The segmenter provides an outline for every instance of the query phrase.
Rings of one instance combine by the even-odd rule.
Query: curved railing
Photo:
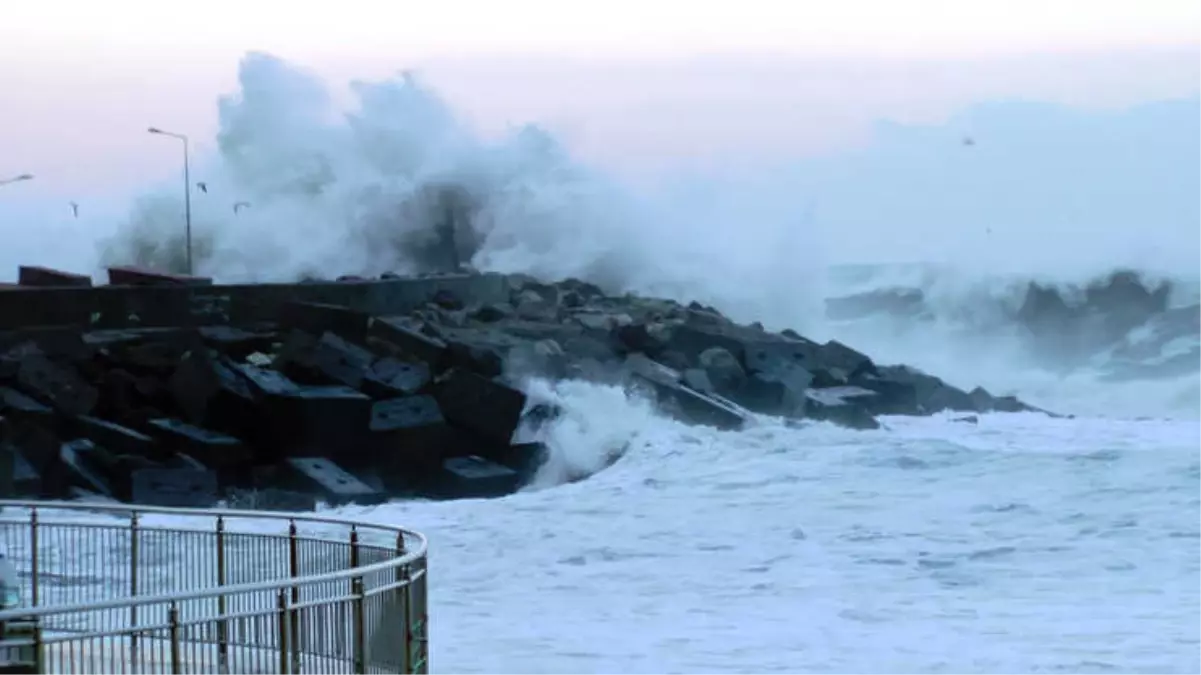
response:
[[[399,528],[288,514],[54,502],[0,501],[0,545],[20,576],[21,596],[18,607],[0,611],[0,666],[27,659],[39,673],[428,673],[426,542],[422,535]]]

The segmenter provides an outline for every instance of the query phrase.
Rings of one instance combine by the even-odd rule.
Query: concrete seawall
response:
[[[485,301],[505,302],[509,298],[506,277],[495,274],[457,274],[432,277],[381,280],[279,284],[54,287],[9,286],[0,291],[0,331],[44,327],[69,327],[97,329],[118,329],[138,327],[188,327],[206,325],[241,324],[274,320],[285,303],[295,301],[336,305],[378,316],[406,313],[425,304],[434,293],[443,290]]]

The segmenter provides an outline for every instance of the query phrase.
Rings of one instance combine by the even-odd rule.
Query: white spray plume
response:
[[[238,93],[221,99],[217,155],[200,159],[195,174],[204,178],[209,191],[193,203],[200,272],[228,281],[418,272],[440,266],[437,228],[454,221],[461,257],[479,269],[591,280],[611,291],[634,291],[715,305],[739,321],[761,320],[769,329],[791,327],[815,338],[843,337],[884,361],[907,360],[963,386],[996,385],[1022,394],[1028,384],[1006,331],[973,338],[956,332],[954,318],[964,313],[991,314],[994,301],[1015,303],[1026,280],[1082,281],[1125,264],[1196,285],[1198,236],[1197,101],[1184,101],[1097,115],[1032,104],[992,105],[952,119],[942,128],[881,127],[872,145],[852,152],[734,175],[679,178],[668,188],[637,191],[576,160],[554,137],[536,126],[518,127],[496,139],[477,135],[431,88],[409,73],[379,82],[353,82],[350,112],[339,112],[325,84],[313,75],[268,54],[251,53],[240,64]],[[898,334],[894,327],[864,323],[852,334],[824,322],[821,303],[831,289],[830,264],[883,260],[932,261],[951,268],[926,290],[940,321]],[[176,185],[138,201],[127,225],[105,246],[105,260],[178,266],[179,206]],[[1159,397],[1195,406],[1198,378],[1191,376]],[[1043,405],[1056,406],[1055,386],[1043,371],[1035,380]],[[1148,397],[1133,393],[1119,405],[1107,395],[1099,407],[1130,409]],[[975,144],[961,145],[962,129],[970,127]],[[1091,385],[1073,381],[1073,401]],[[890,285],[878,269],[868,284]]]

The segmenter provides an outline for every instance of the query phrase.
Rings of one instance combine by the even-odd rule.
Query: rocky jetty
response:
[[[648,396],[665,412],[687,423],[738,431],[760,414],[872,429],[878,415],[924,415],[946,410],[969,412],[1034,410],[1013,397],[996,397],[980,388],[966,392],[910,367],[882,365],[837,340],[819,344],[790,331],[771,334],[758,325],[737,325],[711,307],[629,295],[614,297],[578,279],[547,283],[523,276],[468,275],[236,286],[127,268],[110,269],[110,285],[92,288],[89,278],[41,268],[22,268],[21,283],[0,291],[0,495],[15,497],[112,499],[161,506],[230,506],[303,510],[324,503],[376,503],[399,497],[455,498],[503,495],[521,488],[546,458],[542,444],[512,442],[517,429],[557,414],[528,400],[521,386],[529,377],[572,378],[630,387]]]

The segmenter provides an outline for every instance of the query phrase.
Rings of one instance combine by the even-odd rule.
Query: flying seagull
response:
[[[974,146],[976,141],[970,136],[965,136],[962,141],[963,146]]]
[[[202,181],[198,181],[196,184],[197,186],[202,192],[207,194],[207,186],[206,182]]]
[[[233,203],[233,211],[235,215],[238,214],[239,210],[242,208],[251,206],[250,202],[241,201]]]
[[[73,217],[78,218],[79,206],[76,202],[72,201],[71,200],[70,205],[73,213]]]

